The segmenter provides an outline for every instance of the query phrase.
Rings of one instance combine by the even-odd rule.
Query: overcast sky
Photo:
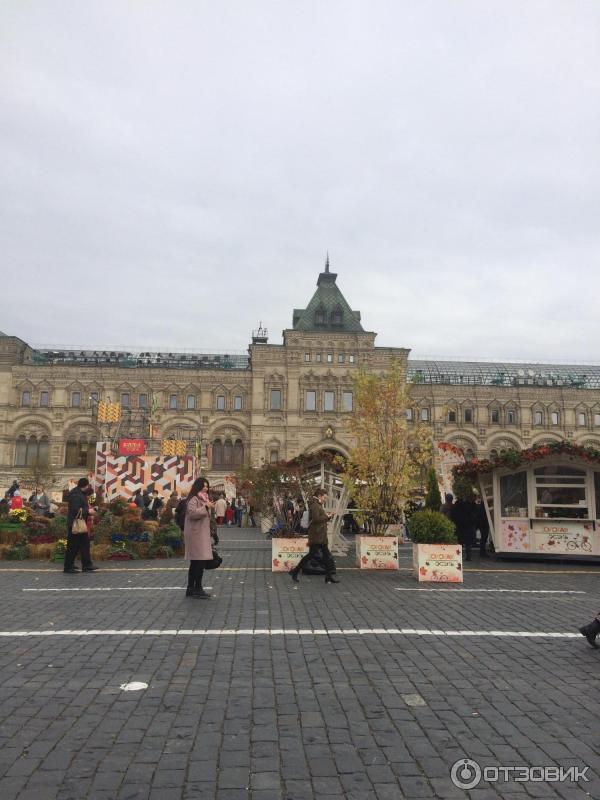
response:
[[[307,305],[328,250],[343,293],[381,345],[410,347],[415,355],[600,361],[600,2],[584,1],[332,0],[192,0],[97,0],[3,0],[0,4],[0,250],[3,278],[0,299],[0,330],[33,343],[243,351],[260,319],[276,343],[292,320],[292,308]]]

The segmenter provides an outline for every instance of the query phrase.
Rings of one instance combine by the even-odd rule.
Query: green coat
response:
[[[309,502],[309,517],[308,540],[309,544],[327,544],[327,532],[328,516],[321,503],[314,496]]]

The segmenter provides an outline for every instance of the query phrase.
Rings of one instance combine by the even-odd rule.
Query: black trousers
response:
[[[75,558],[80,554],[82,568],[87,568],[92,566],[90,550],[90,542],[88,534],[73,534],[69,529],[67,537],[67,544],[64,562],[64,569],[71,569],[74,565]]]
[[[335,574],[336,570],[334,559],[329,549],[327,544],[309,544],[309,552],[305,554],[293,571],[299,573],[302,569],[305,563],[310,559],[315,557],[323,563],[327,576]]]
[[[200,560],[191,560],[188,573],[188,589],[202,589],[202,583],[204,568],[203,566],[204,562]]]

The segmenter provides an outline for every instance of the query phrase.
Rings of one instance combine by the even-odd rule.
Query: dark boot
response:
[[[290,569],[289,574],[294,582],[297,583],[299,582],[298,573],[299,575],[299,569],[295,568],[291,570]]]
[[[599,648],[595,641],[596,637],[600,632],[600,620],[595,619],[587,625],[580,628],[579,630],[581,634],[585,637],[590,645],[594,648]]]
[[[327,575],[325,579],[325,583],[332,583],[337,584],[341,582],[332,574],[329,575]]]

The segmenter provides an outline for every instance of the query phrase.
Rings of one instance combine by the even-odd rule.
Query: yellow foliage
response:
[[[381,375],[361,372],[355,377],[354,394],[354,412],[349,421],[349,429],[356,443],[350,454],[343,477],[358,508],[368,509],[373,533],[382,535],[388,524],[396,522],[408,498],[423,486],[424,473],[432,458],[432,438],[430,428],[417,421],[408,423],[405,410],[411,405],[410,392],[403,372],[397,363],[387,372]]]

